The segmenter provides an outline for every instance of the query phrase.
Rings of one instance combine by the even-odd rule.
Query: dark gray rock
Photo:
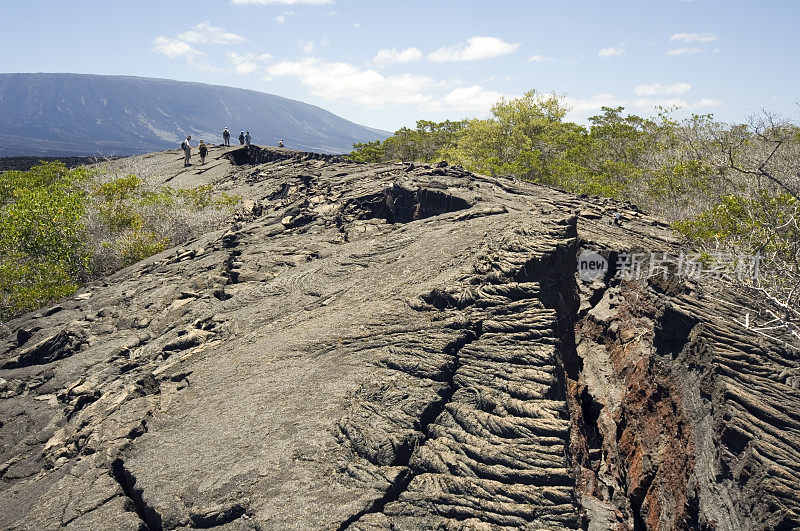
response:
[[[671,274],[628,281],[607,276],[588,285],[575,276],[580,248],[592,248],[613,262],[621,249],[679,253],[680,241],[644,213],[625,207],[625,225],[612,224],[621,206],[605,200],[581,198],[507,178],[473,175],[445,165],[357,164],[333,157],[255,148],[212,149],[208,168],[184,170],[177,151],[109,163],[150,168],[173,187],[208,183],[243,197],[243,207],[229,227],[138,263],[48,309],[4,323],[0,353],[0,527],[12,529],[160,529],[220,527],[234,529],[575,529],[788,529],[800,526],[800,401],[797,341],[775,329],[766,334],[737,324],[767,311],[764,303],[722,282],[686,281]]]

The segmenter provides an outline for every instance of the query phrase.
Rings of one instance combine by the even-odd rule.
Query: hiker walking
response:
[[[225,147],[226,146],[230,146],[230,133],[227,127],[226,126],[222,134]]]
[[[240,140],[240,145],[244,145],[245,141],[244,131],[241,131],[239,137],[238,135],[239,142]]]
[[[191,139],[191,135],[188,135],[181,145],[184,152],[184,167],[190,166],[191,151],[191,147],[190,143]]]
[[[207,147],[202,139],[201,139],[199,144],[198,146],[198,150],[200,157],[200,164],[203,165],[205,164],[205,158],[207,154],[208,150]]]
[[[245,143],[248,147],[250,145],[252,137],[251,136],[249,132],[250,131],[247,131],[245,137]]]

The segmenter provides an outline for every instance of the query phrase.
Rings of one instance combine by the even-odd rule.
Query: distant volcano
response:
[[[231,130],[233,143],[241,130],[250,130],[255,144],[276,145],[281,138],[289,148],[328,153],[350,152],[353,143],[385,139],[389,133],[355,124],[318,107],[278,96],[244,89],[163,79],[62,73],[54,74],[0,74],[0,156],[36,155],[41,156],[98,155],[128,155],[175,148],[187,134],[207,142],[222,143],[221,130],[227,126]]]

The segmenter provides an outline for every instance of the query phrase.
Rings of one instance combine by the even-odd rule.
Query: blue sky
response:
[[[147,76],[234,86],[267,92],[318,105],[354,122],[391,131],[422,118],[436,120],[487,116],[491,104],[501,98],[519,96],[527,90],[563,94],[573,110],[567,118],[583,123],[603,106],[623,105],[632,113],[651,116],[656,105],[679,105],[685,112],[710,113],[727,122],[742,122],[762,108],[796,120],[800,119],[800,78],[797,55],[800,48],[800,0],[550,0],[460,0],[408,0],[400,2],[377,0],[263,0],[126,1],[60,0],[40,1],[0,0],[1,72],[69,72]]]

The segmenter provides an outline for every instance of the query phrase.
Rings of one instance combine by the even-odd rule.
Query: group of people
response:
[[[188,135],[186,139],[181,143],[181,148],[184,152],[184,167],[192,166],[190,162],[191,156],[191,135]],[[200,157],[200,164],[203,165],[205,164],[205,158],[208,152],[208,148],[202,139],[201,139],[198,145],[198,150]]]
[[[241,131],[238,137],[240,145],[245,145],[249,146],[251,142],[252,137],[249,131]],[[223,141],[225,146],[230,146],[230,132],[227,127],[223,131],[222,135],[223,137]]]
[[[191,166],[190,160],[191,158],[191,135],[188,135],[186,139],[181,143],[181,148],[184,152],[184,167]],[[198,150],[200,157],[200,164],[205,165],[205,158],[208,152],[208,148],[202,139],[199,141]],[[250,146],[251,144],[252,137],[249,131],[241,131],[239,137],[240,145]],[[226,126],[222,133],[224,145],[226,146],[230,146],[230,132]],[[278,148],[284,148],[284,141],[281,139],[278,144]]]

